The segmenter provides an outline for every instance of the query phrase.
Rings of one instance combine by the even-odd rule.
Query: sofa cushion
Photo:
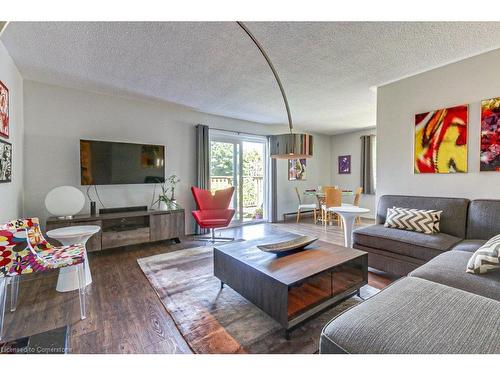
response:
[[[400,254],[423,260],[428,260],[448,250],[458,243],[462,239],[443,233],[427,234],[388,228],[386,228],[382,225],[374,225],[356,229],[353,233],[353,242],[360,245],[377,249],[385,250],[393,253]]]
[[[387,208],[398,207],[409,207],[418,209],[443,211],[441,215],[440,227],[440,231],[460,238],[465,238],[465,232],[469,200],[460,198],[443,198],[415,196],[385,195],[380,197],[377,209],[377,224],[383,224],[385,221]]]
[[[486,243],[486,240],[463,240],[453,247],[451,250],[464,251],[473,253],[474,252],[479,248]]]
[[[410,273],[409,276],[421,278],[445,285],[463,290],[500,301],[500,271],[493,272],[482,275],[471,274],[466,272],[467,264],[472,255],[470,252],[458,251],[452,251],[441,254]]]
[[[354,248],[364,251],[368,253],[368,267],[383,271],[390,274],[400,276],[407,276],[412,271],[424,264],[427,261],[419,259],[385,251],[383,250],[365,247],[356,243]]]
[[[392,284],[379,293],[360,304],[342,313],[325,326],[322,332],[320,342],[320,353],[382,353],[387,354],[414,353],[418,354],[459,353],[500,353],[500,302],[477,295],[419,278],[407,277]]]
[[[467,239],[481,239],[488,240],[500,232],[500,200],[474,200],[470,203],[467,224]]]

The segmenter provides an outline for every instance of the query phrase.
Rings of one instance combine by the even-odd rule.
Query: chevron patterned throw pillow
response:
[[[393,206],[393,209],[397,209],[415,211],[421,211],[426,213],[430,213],[433,216],[434,220],[434,224],[433,233],[439,233],[440,231],[440,223],[441,215],[443,211],[441,210],[423,210],[407,208],[404,208]]]
[[[384,226],[389,228],[400,229],[424,233],[427,234],[431,234],[435,233],[435,218],[432,212],[424,210],[418,210],[398,208],[388,208],[387,211],[386,220]]]
[[[496,269],[500,269],[500,235],[497,235],[489,240],[474,253],[470,259],[467,266],[467,272],[477,274],[483,274],[491,271]]]

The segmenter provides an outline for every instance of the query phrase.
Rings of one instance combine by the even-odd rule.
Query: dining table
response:
[[[304,196],[312,196],[317,198],[318,204],[320,208],[320,210],[323,203],[324,205],[325,193],[321,190],[314,190],[310,189],[303,192]],[[342,190],[342,199],[349,197],[351,197],[355,195],[353,191],[351,190]],[[318,222],[323,222],[323,218],[318,218]]]
[[[343,222],[345,242],[345,247],[352,248],[352,232],[355,220],[359,215],[369,213],[370,211],[369,209],[355,206],[351,206],[331,207],[330,210],[340,216]]]
[[[311,190],[307,190],[302,193],[306,196],[315,196],[318,198],[323,198],[325,197],[325,193],[322,191]],[[342,190],[342,196],[345,197],[353,196],[354,194],[355,193],[351,190]]]
[[[323,203],[326,196],[324,192],[321,190],[322,191],[314,190],[307,190],[303,192],[304,196],[311,196],[316,197],[317,200],[320,207]],[[353,191],[351,190],[342,190],[342,197],[343,201],[346,198],[351,197],[355,195]]]

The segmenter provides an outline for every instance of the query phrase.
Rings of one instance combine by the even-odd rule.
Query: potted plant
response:
[[[176,175],[172,175],[167,178],[165,183],[163,184],[168,186],[168,190],[170,191],[170,201],[174,203],[176,203],[175,196],[175,190],[176,184],[180,182],[180,180]]]
[[[254,219],[262,219],[263,217],[263,209],[264,208],[260,207],[256,209],[254,213]]]
[[[172,175],[165,179],[165,180],[161,185],[161,191],[159,195],[157,200],[153,202],[152,206],[158,202],[158,209],[163,210],[168,210],[176,207],[177,203],[175,197],[175,190],[176,184],[180,182],[180,179],[176,175]]]

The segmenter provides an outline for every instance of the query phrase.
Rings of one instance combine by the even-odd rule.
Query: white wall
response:
[[[278,181],[277,185],[278,195],[278,220],[283,220],[283,213],[292,213],[297,211],[298,201],[297,195],[295,189],[296,186],[301,193],[306,189],[313,188],[330,184],[331,178],[330,136],[325,136],[315,135],[313,138],[313,157],[306,160],[306,180],[296,181],[288,181],[288,160],[277,160],[277,167]],[[306,197],[302,203],[316,203],[315,197]]]
[[[331,185],[337,185],[344,189],[349,189],[353,190],[360,186],[361,162],[361,141],[360,136],[365,135],[376,134],[376,128],[366,130],[335,135],[331,137],[331,152],[332,176]],[[363,194],[361,198],[360,206],[370,209],[370,213],[362,216],[371,217],[375,217],[375,195],[369,195]],[[351,155],[351,174],[338,174],[338,157],[342,155]]]
[[[48,191],[59,185],[71,185],[80,187],[79,152],[79,138],[164,144],[166,148],[166,175],[175,174],[182,180],[176,191],[176,198],[186,210],[187,232],[191,232],[191,210],[195,207],[190,190],[196,179],[195,142],[195,125],[201,123],[216,128],[264,135],[281,132],[286,129],[211,115],[191,110],[185,107],[161,102],[131,99],[59,87],[32,81],[24,81],[25,101],[25,182],[25,215],[35,215],[45,219],[48,215],[43,202]],[[153,185],[115,185],[98,187],[103,203],[108,207],[150,205]],[[307,186],[316,186],[330,180],[329,136],[315,136],[315,157],[309,161],[310,171]],[[278,162],[279,215],[296,209],[296,201],[292,204],[284,197],[288,196],[293,185],[287,181],[286,166]],[[89,212],[87,203],[84,212]]]
[[[378,174],[378,182],[377,197],[384,194],[402,194],[478,198],[500,198],[500,172],[479,172],[480,112],[480,100],[500,96],[500,50],[496,50],[380,87],[377,94]],[[427,111],[462,104],[469,104],[468,159],[468,174],[413,174],[413,143],[414,115]]]
[[[13,158],[12,183],[0,183],[0,223],[2,223],[23,216],[23,123],[23,80],[15,65],[3,44],[0,41],[0,80],[6,85],[9,90],[9,114],[10,120],[9,124],[10,132],[9,139],[0,136],[0,139],[12,144],[13,150]]]

